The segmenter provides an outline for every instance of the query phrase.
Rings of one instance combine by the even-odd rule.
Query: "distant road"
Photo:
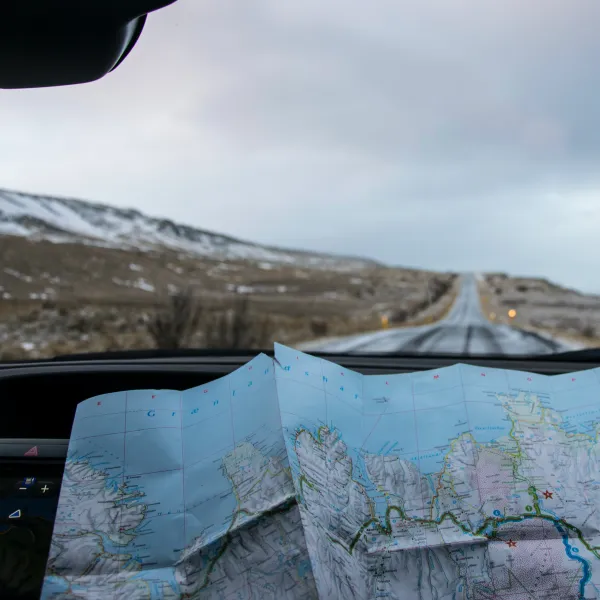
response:
[[[332,340],[304,344],[302,348],[307,351],[370,353],[375,352],[479,354],[540,354],[563,351],[569,349],[559,342],[513,328],[507,325],[490,323],[482,312],[476,278],[473,274],[462,275],[460,291],[447,317],[431,325],[378,331],[373,333],[356,335]]]

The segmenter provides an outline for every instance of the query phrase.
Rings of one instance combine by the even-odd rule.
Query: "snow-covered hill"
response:
[[[36,195],[0,189],[0,235],[13,235],[61,243],[73,242],[117,248],[155,249],[162,246],[197,256],[222,259],[242,259],[280,263],[312,268],[350,271],[376,265],[375,261],[353,257],[338,256],[265,246],[181,224],[162,218],[150,217],[136,210],[92,203],[80,200]]]

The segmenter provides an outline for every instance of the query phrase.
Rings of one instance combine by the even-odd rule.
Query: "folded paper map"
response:
[[[79,404],[73,426],[42,597],[127,600],[191,598],[238,599],[501,599],[505,600],[597,598],[600,590],[600,382],[598,369],[567,375],[551,376],[463,365],[406,374],[367,376],[277,344],[274,359],[262,354],[228,376],[188,391],[140,390],[98,396]]]

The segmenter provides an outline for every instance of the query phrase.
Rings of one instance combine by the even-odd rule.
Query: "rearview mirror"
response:
[[[84,83],[99,79],[120,65],[136,43],[141,33],[148,13],[172,4],[177,0],[0,0],[0,88],[7,89],[45,87]]]

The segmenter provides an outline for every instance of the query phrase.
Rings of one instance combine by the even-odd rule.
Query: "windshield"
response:
[[[0,97],[0,360],[119,350],[205,348],[263,349],[277,341],[310,351],[417,354],[540,354],[600,346],[600,284],[596,275],[600,216],[599,71],[600,39],[597,34],[598,2],[407,2],[281,2],[276,0],[208,2],[182,0],[150,15],[138,44],[120,67],[96,83],[56,88],[3,91]]]

